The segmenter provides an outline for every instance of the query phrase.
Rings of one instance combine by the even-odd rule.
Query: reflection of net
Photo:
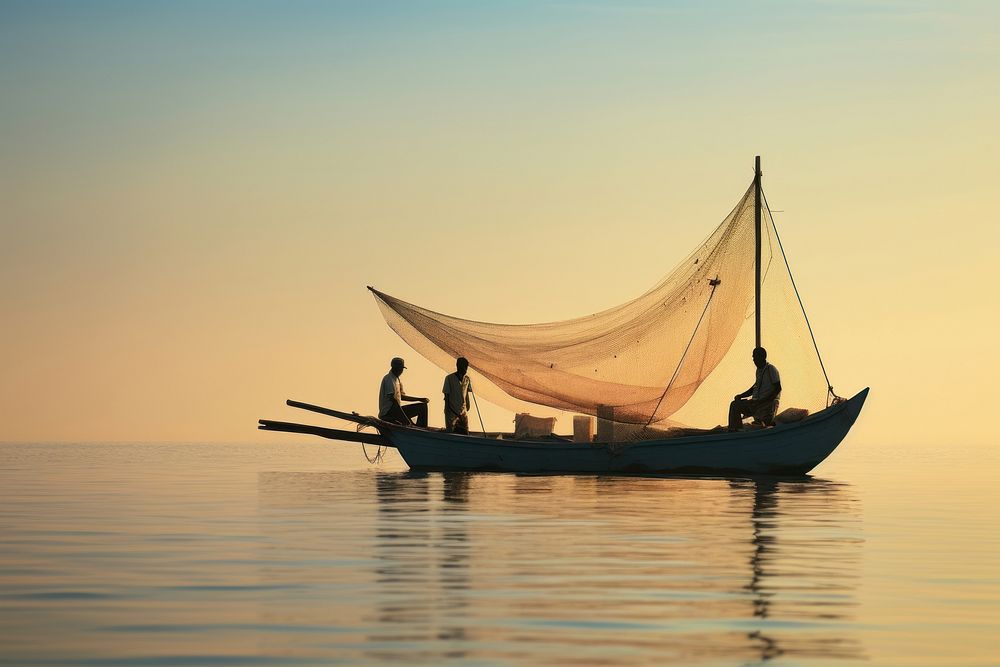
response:
[[[728,216],[703,243],[652,289],[632,301],[593,315],[559,322],[525,325],[509,325],[471,321],[440,314],[373,290],[388,325],[418,352],[447,371],[452,371],[455,357],[465,356],[473,369],[511,397],[534,404],[636,424],[661,423],[683,408],[685,422],[715,424],[723,420],[731,396],[752,384],[754,370],[749,359],[753,343],[754,246],[754,189],[752,185]],[[808,365],[810,358],[804,324],[787,287],[788,279],[779,254],[771,260],[770,236],[764,233],[764,346],[769,348],[769,357],[783,373],[783,405],[789,405],[786,377],[809,383],[809,393],[792,392],[799,406],[815,409],[823,407],[826,386],[821,377],[801,378],[788,367],[789,362]],[[694,394],[725,359],[723,377]],[[793,327],[780,332],[769,327],[769,317],[783,328]],[[480,382],[480,393],[495,400],[495,396]],[[727,355],[736,340],[742,343]],[[713,279],[721,281],[713,292]]]

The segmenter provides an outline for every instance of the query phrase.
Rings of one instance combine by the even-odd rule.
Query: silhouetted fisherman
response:
[[[416,417],[418,427],[426,428],[428,424],[428,398],[407,396],[399,379],[405,368],[403,358],[396,357],[391,360],[391,368],[382,380],[379,393],[379,418],[386,421],[401,424],[412,425],[411,418]],[[402,401],[416,402],[414,404],[403,406]]]
[[[468,411],[471,407],[469,393],[471,386],[471,381],[467,373],[469,362],[465,357],[459,357],[456,361],[456,372],[446,376],[443,384],[445,421],[445,427],[448,432],[463,434],[469,434]]]
[[[755,382],[751,388],[735,396],[730,406],[728,427],[730,431],[739,431],[742,427],[742,420],[746,417],[753,417],[754,422],[769,426],[773,425],[775,415],[777,411],[781,389],[780,376],[776,367],[766,361],[767,353],[763,347],[756,347],[752,354],[753,361],[757,369]]]

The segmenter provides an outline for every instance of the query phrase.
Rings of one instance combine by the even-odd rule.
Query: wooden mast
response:
[[[754,198],[755,204],[754,218],[755,224],[755,332],[756,347],[761,347],[761,265],[762,237],[761,216],[761,179],[760,156],[755,156],[755,171],[754,184],[755,194]]]

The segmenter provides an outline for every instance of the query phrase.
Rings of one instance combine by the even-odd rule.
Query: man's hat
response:
[[[404,364],[404,360],[402,358],[398,357],[394,357],[391,361],[391,365],[394,366],[398,364],[404,368],[406,368]]]

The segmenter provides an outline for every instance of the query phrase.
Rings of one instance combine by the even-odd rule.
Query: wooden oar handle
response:
[[[288,406],[298,408],[357,423],[366,425],[371,423],[373,418],[371,417],[359,415],[358,413],[348,413],[289,399],[285,402]]]
[[[330,439],[351,442],[355,442],[383,446],[393,446],[388,440],[379,434],[375,433],[351,431],[327,428],[310,425],[261,419],[258,426],[260,430],[310,434]]]

